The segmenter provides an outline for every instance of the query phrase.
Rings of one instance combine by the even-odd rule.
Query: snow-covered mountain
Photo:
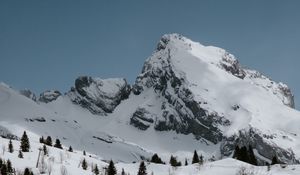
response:
[[[54,90],[45,91],[38,99],[31,91],[27,90],[19,92],[2,83],[0,87],[0,125],[3,131],[2,135],[13,135],[20,136],[24,130],[34,133],[36,137],[49,135],[60,139],[64,145],[73,147],[78,150],[86,150],[106,160],[112,159],[122,162],[130,162],[148,158],[154,153],[159,153],[166,162],[171,154],[177,155],[179,159],[183,160],[192,156],[192,151],[196,149],[208,158],[213,156],[218,159],[232,156],[233,151],[236,145],[243,146],[251,145],[260,163],[269,162],[275,154],[282,162],[291,164],[299,162],[300,154],[300,143],[299,139],[300,131],[300,112],[294,109],[294,100],[290,89],[285,84],[275,82],[258,72],[242,67],[234,56],[220,48],[202,45],[178,34],[169,34],[162,37],[152,55],[145,61],[141,74],[137,76],[135,83],[130,86],[124,78],[103,79],[84,76],[77,78],[74,85],[69,92],[63,94]]]

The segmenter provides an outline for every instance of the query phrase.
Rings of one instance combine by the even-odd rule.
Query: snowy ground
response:
[[[218,174],[227,175],[232,175],[239,174],[239,172],[245,172],[249,175],[300,175],[300,165],[295,165],[283,166],[277,165],[271,166],[269,172],[267,167],[263,166],[259,167],[254,166],[229,158],[212,162],[206,162],[202,165],[196,164],[174,168],[167,164],[165,165],[149,163],[147,161],[146,165],[148,174],[161,175],[166,175],[170,174],[175,175],[195,175],[199,174],[204,175],[214,175]],[[48,174],[50,169],[52,175],[61,175],[61,169],[65,168],[69,175],[93,175],[90,168],[96,164],[103,174],[105,168],[108,164],[95,155],[87,153],[84,157],[82,150],[74,150],[74,152],[68,152],[66,147],[63,150],[52,147],[47,147],[50,154],[44,157],[45,166],[44,170]],[[22,172],[28,166],[36,175],[42,170],[41,165],[41,157],[38,169],[36,166],[39,150],[38,149],[43,146],[36,139],[32,139],[32,135],[30,133],[29,135],[31,146],[30,152],[24,154],[24,159],[18,158],[18,153],[20,142],[13,140],[14,152],[10,154],[7,150],[9,139],[0,138],[0,146],[1,150],[0,155],[1,158],[7,160],[7,159],[11,160],[13,166],[17,172]],[[124,169],[126,173],[133,175],[138,173],[139,162],[135,163],[117,163],[116,166],[118,174]],[[88,163],[88,169],[84,171],[81,167],[81,162],[84,158]]]

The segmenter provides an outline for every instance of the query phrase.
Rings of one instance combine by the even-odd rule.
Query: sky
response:
[[[27,88],[38,94],[47,89],[56,89],[66,93],[74,85],[74,81],[78,76],[85,75],[104,78],[115,77],[124,77],[132,84],[136,77],[141,71],[145,59],[151,55],[162,35],[168,33],[178,33],[206,45],[212,45],[223,48],[237,57],[242,65],[260,71],[274,80],[283,82],[289,85],[295,95],[296,107],[300,110],[300,84],[299,79],[300,71],[298,67],[300,63],[300,0],[225,0],[160,0],[135,0],[122,1],[118,0],[80,0],[34,0],[0,0],[0,80],[16,89],[23,89]]]

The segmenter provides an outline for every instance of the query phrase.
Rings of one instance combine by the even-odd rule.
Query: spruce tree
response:
[[[1,172],[0,170],[1,174],[2,175],[7,175],[8,174],[7,171],[7,166],[5,162],[4,161],[1,167]]]
[[[31,173],[29,169],[30,168],[25,168],[24,173],[24,175],[30,175]]]
[[[171,166],[176,167],[177,166],[181,166],[181,162],[178,162],[176,158],[177,157],[175,157],[172,155],[171,154],[170,161],[169,162]]]
[[[54,146],[55,147],[61,149],[62,149],[62,146],[59,139],[56,139]]]
[[[83,154],[85,157],[86,155],[86,151],[84,149]]]
[[[144,162],[143,160],[140,164],[138,174],[136,175],[147,175],[147,172],[146,167]]]
[[[197,163],[199,163],[200,162],[199,157],[196,150],[195,149],[192,161],[192,164]]]
[[[240,159],[238,159],[244,162],[249,162],[249,158],[248,151],[246,146],[243,146],[240,150]]]
[[[49,146],[52,146],[52,139],[49,135],[46,139],[45,144]]]
[[[233,154],[233,158],[238,159],[236,160],[240,160],[240,149],[238,145],[235,147],[235,150]]]
[[[30,146],[29,140],[27,135],[25,130],[21,139],[21,143],[20,147],[23,152],[29,152]]]
[[[204,158],[202,154],[201,154],[199,158],[199,164],[203,165],[202,164],[204,163]]]
[[[73,150],[71,146],[70,146],[68,150],[69,152],[73,152]]]
[[[14,152],[13,145],[11,139],[10,140],[8,146],[8,150],[11,154],[12,153]]]
[[[116,175],[117,173],[117,171],[112,160],[111,160],[108,167],[107,168],[107,175]]]
[[[0,157],[0,170],[3,164],[3,161]]]
[[[250,144],[248,150],[249,158],[249,162],[247,162],[253,165],[257,165],[257,160],[254,154],[253,149],[251,145]]]
[[[276,155],[274,156],[273,156],[272,160],[271,165],[274,165],[279,163]]]
[[[188,164],[188,162],[186,158],[185,160],[185,166],[189,165]]]
[[[96,164],[93,171],[95,174],[95,175],[99,175],[100,172],[99,171],[97,164]]]
[[[88,166],[86,161],[85,158],[84,158],[82,162],[82,167],[85,171],[86,170]]]
[[[39,140],[40,143],[45,143],[44,137],[42,136]]]
[[[19,149],[18,158],[24,158],[23,155],[22,151],[20,150]]]
[[[8,174],[14,173],[13,172],[13,170],[12,165],[10,160],[8,159],[6,164],[7,166],[7,170]]]
[[[152,157],[150,162],[159,164],[163,164],[164,163],[159,156],[155,153]]]
[[[44,143],[43,147],[43,151],[44,155],[48,155],[48,151],[46,145]]]
[[[124,172],[124,168],[122,168],[122,170],[121,175],[126,175],[125,170]]]

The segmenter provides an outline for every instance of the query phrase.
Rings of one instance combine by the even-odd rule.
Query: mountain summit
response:
[[[273,156],[277,156],[281,162],[290,163],[297,163],[300,155],[299,140],[300,131],[297,123],[300,123],[300,113],[294,109],[294,100],[290,89],[285,84],[275,82],[257,71],[243,68],[234,56],[223,49],[211,46],[202,45],[178,34],[166,34],[160,39],[154,52],[145,62],[141,74],[137,76],[135,83],[130,86],[124,78],[105,79],[83,76],[76,79],[74,87],[64,95],[55,91],[47,91],[39,98],[48,100],[32,100],[35,95],[28,91],[19,93],[4,85],[0,85],[0,106],[1,126],[12,135],[16,135],[20,132],[9,128],[25,128],[38,135],[52,135],[77,149],[83,149],[98,154],[107,160],[113,159],[119,161],[134,161],[147,158],[155,152],[167,155],[196,149],[200,151],[206,156],[220,158],[232,156],[235,146],[251,146],[260,164],[271,161]]]

